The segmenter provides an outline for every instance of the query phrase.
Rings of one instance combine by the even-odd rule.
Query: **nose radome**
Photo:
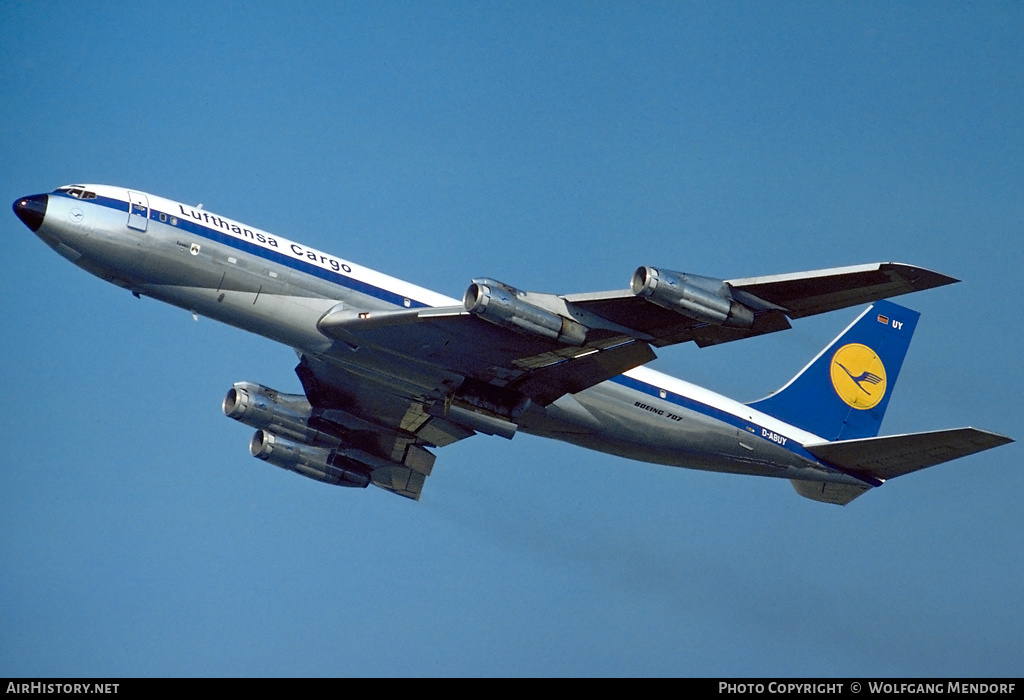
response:
[[[48,195],[44,194],[40,194],[21,198],[15,201],[12,208],[17,216],[28,228],[34,232],[38,231],[44,219],[47,207],[48,199]]]

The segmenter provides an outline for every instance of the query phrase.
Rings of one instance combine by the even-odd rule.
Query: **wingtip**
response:
[[[961,282],[960,279],[923,267],[897,262],[890,262],[882,264],[882,267],[888,267],[895,270],[914,287],[916,291],[920,291]]]
[[[984,435],[991,447],[997,447],[1016,442],[1016,440],[1008,436],[997,433],[988,430],[973,428],[969,428],[977,433]]]

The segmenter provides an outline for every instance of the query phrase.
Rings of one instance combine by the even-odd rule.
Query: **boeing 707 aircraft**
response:
[[[151,297],[292,346],[300,357],[296,371],[304,393],[290,395],[247,380],[235,383],[222,402],[225,414],[257,430],[249,445],[252,456],[328,484],[355,487],[373,485],[417,500],[436,460],[433,450],[480,433],[512,438],[519,430],[638,460],[681,467],[790,479],[800,496],[841,506],[891,478],[1011,442],[1007,437],[972,428],[878,437],[878,431],[920,314],[885,299],[958,281],[921,267],[888,262],[753,278],[722,280],[645,265],[635,270],[629,289],[575,295],[527,292],[488,278],[473,279],[461,302],[203,209],[138,191],[102,185],[71,185],[17,200],[12,207],[21,221],[50,247],[82,269],[136,294]],[[643,366],[655,357],[653,348],[691,341],[703,347],[788,329],[792,319],[870,303],[868,308],[783,388],[764,399],[746,405]]]

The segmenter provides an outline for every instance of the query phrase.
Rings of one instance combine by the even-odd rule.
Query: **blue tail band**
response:
[[[865,311],[837,338],[784,387],[764,399],[748,404],[753,408],[829,440],[841,440],[872,437],[877,435],[893,389],[919,318],[920,313],[887,301],[879,301]]]

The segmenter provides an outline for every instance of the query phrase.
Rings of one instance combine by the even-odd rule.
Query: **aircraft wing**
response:
[[[789,320],[836,310],[957,282],[954,278],[929,270],[900,263],[886,262],[769,276],[723,280],[720,290],[755,311],[752,325],[744,328],[703,322],[699,319],[683,316],[673,310],[651,303],[632,289],[592,294],[567,295],[565,300],[597,315],[653,337],[651,344],[657,347],[693,340],[700,348],[790,328]]]
[[[567,393],[575,393],[654,358],[649,345],[632,339],[600,342],[585,350],[565,348],[520,337],[502,339],[490,325],[471,317],[454,316],[442,323],[420,320],[399,333],[385,326],[349,335],[330,352],[320,356],[303,355],[296,371],[315,413],[311,422],[328,434],[341,437],[350,448],[359,451],[361,462],[370,466],[374,485],[417,500],[436,457],[427,448],[445,446],[480,432],[511,438],[517,429],[516,419],[534,403],[544,406]],[[490,345],[479,346],[482,340],[495,341]]]
[[[314,356],[300,355],[300,361],[295,370],[313,410],[309,425],[325,434],[341,439],[352,457],[370,470],[370,480],[377,486],[417,501],[427,478],[432,470],[436,456],[426,448],[445,446],[475,434],[474,430],[447,420],[439,410],[433,416],[427,412],[433,402],[429,392],[411,390],[394,379]]]
[[[445,446],[479,432],[511,438],[517,429],[517,419],[534,404],[545,406],[564,394],[578,392],[655,358],[648,343],[621,334],[599,333],[584,346],[568,346],[551,339],[513,332],[478,319],[459,306],[350,314],[342,309],[321,319],[320,330],[337,341],[329,351],[316,356],[304,353],[296,370],[314,412],[312,423],[319,424],[325,433],[340,437],[371,470],[371,483],[409,498],[418,499],[435,458],[428,448]]]
[[[655,355],[647,343],[624,332],[595,332],[583,345],[567,345],[556,340],[518,332],[486,322],[458,306],[368,313],[355,318],[345,313],[327,314],[319,323],[320,331],[340,341],[331,357],[343,363],[354,353],[361,353],[360,365],[377,366],[410,393],[441,400],[468,380],[479,387],[479,393],[491,393],[490,402],[513,401],[508,397],[517,394],[541,405],[547,405],[566,393],[576,393],[654,359]]]
[[[479,393],[497,393],[480,401],[507,404],[524,397],[543,407],[567,393],[576,393],[654,359],[654,348],[692,340],[702,347],[790,328],[788,320],[954,282],[952,277],[899,263],[877,263],[783,275],[724,281],[645,268],[649,277],[660,274],[662,292],[682,289],[682,301],[648,294],[639,281],[629,290],[569,295],[524,292],[492,280],[473,280],[463,305],[360,312],[340,305],[321,317],[318,330],[338,342],[329,357],[343,364],[359,353],[359,367],[378,366],[380,375],[403,386],[408,393],[436,401],[451,395],[468,381],[480,387]],[[695,293],[696,306],[688,300]]]

